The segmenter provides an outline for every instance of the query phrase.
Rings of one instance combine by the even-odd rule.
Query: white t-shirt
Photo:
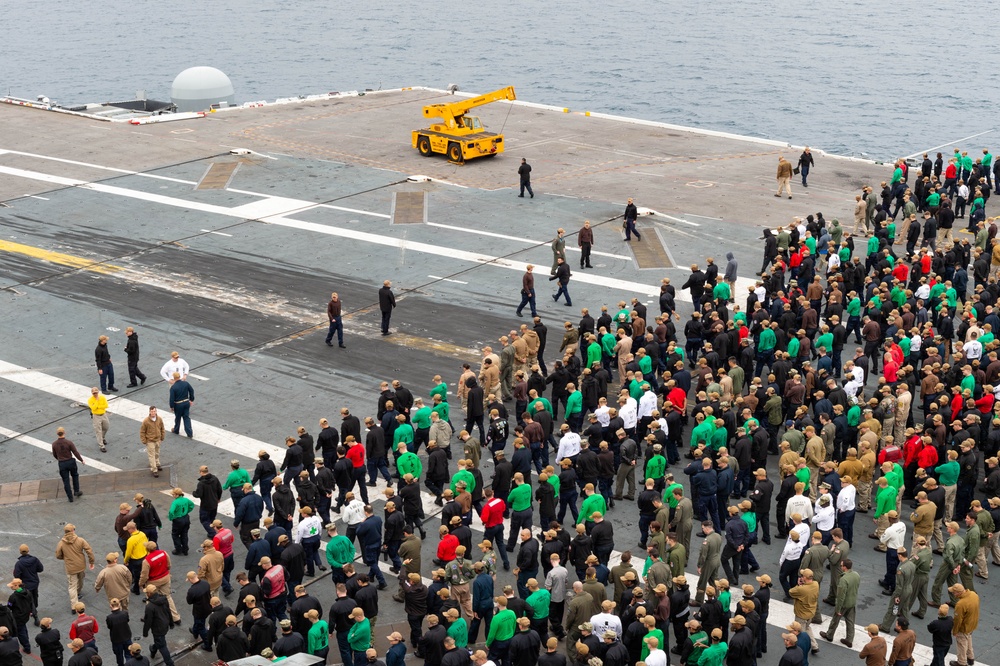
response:
[[[656,649],[650,651],[645,661],[647,666],[666,666],[668,665],[666,654],[662,649]]]
[[[173,372],[179,372],[181,379],[185,379],[189,372],[189,366],[187,362],[180,358],[175,361],[172,359],[168,360],[161,368],[160,374],[163,379],[168,382],[173,382]]]

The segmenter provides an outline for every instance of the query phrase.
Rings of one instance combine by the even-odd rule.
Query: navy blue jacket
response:
[[[734,476],[732,468],[727,466],[726,468],[718,471],[717,476],[717,494],[721,495],[723,494],[728,495],[732,493],[734,484]]]
[[[263,539],[257,539],[250,543],[245,561],[244,567],[247,569],[258,565],[262,557],[271,557],[271,548],[269,542]]]
[[[706,497],[716,495],[719,487],[717,473],[714,469],[703,470],[691,476],[691,484],[693,489],[697,489],[699,496]]]
[[[492,612],[493,608],[494,594],[494,583],[491,575],[485,572],[478,574],[473,581],[472,595],[473,593],[472,607],[474,612],[481,614],[488,612]]]
[[[264,505],[262,497],[254,492],[243,496],[236,510],[234,521],[234,526],[238,527],[243,523],[251,523],[259,522],[262,517],[264,509]]]
[[[178,380],[170,387],[169,396],[169,406],[172,410],[178,402],[182,403],[186,401],[193,402],[195,398],[193,388],[189,383],[183,380]]]
[[[367,564],[377,563],[381,548],[382,542],[382,518],[373,515],[368,517],[357,526],[356,535],[361,546],[363,562]]]
[[[44,567],[41,561],[36,557],[30,554],[20,555],[15,564],[14,571],[14,576],[21,579],[24,589],[29,590],[33,590],[38,589],[39,583],[39,573],[44,572]]]
[[[746,522],[737,514],[729,518],[725,526],[725,536],[728,546],[734,550],[747,544],[749,540],[749,531]]]

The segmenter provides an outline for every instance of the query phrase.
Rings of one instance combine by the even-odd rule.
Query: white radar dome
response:
[[[216,68],[205,66],[190,67],[183,71],[174,79],[171,89],[171,100],[177,107],[178,112],[204,111],[210,109],[214,105],[225,107],[235,105],[235,94],[233,84],[227,75]]]

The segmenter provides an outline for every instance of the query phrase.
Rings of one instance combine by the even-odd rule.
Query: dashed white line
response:
[[[429,278],[442,281],[460,284],[468,284],[468,282],[451,279],[437,276],[433,275],[428,275]]]
[[[205,229],[201,229],[202,232],[217,235],[228,237],[232,237],[232,235],[221,232],[213,231]]]

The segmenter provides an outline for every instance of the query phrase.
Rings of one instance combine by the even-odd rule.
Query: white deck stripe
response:
[[[514,241],[531,245],[539,245],[550,242],[486,231],[479,229],[466,228],[438,223],[427,222],[425,226],[432,226],[457,231]],[[590,252],[594,256],[601,256],[630,261],[632,257],[593,250]],[[581,253],[580,247],[567,247],[566,251]]]
[[[32,446],[48,452],[51,454],[52,450],[52,444],[30,436],[23,435],[15,431],[0,426],[0,435],[23,442]],[[84,464],[95,469],[107,472],[119,471],[119,469],[84,455]]]

